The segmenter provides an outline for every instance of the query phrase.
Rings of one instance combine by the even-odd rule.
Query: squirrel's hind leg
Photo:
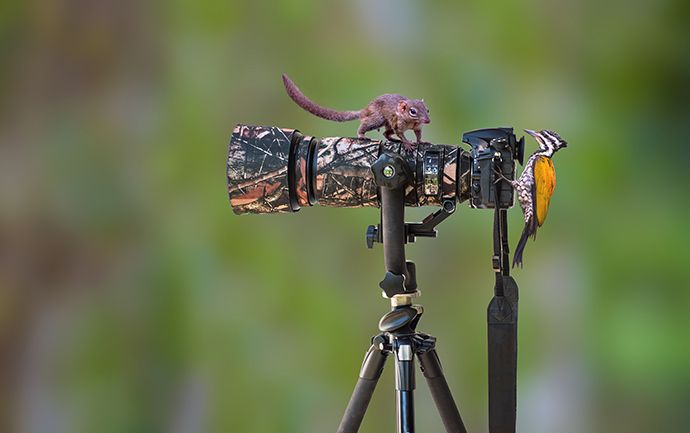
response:
[[[359,127],[357,132],[360,139],[365,139],[365,133],[372,130],[377,129],[381,127],[385,124],[385,119],[381,115],[372,116],[366,117],[361,119],[361,123]]]

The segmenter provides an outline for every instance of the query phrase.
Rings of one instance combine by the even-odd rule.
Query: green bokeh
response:
[[[525,252],[525,269],[514,272],[521,288],[519,430],[525,432],[686,432],[690,391],[690,288],[685,278],[690,240],[688,190],[690,152],[685,132],[690,116],[690,9],[685,1],[510,1],[426,2],[386,0],[342,2],[296,1],[122,2],[67,0],[48,4],[39,1],[11,2],[0,5],[0,150],[0,364],[4,386],[0,392],[0,430],[23,432],[333,432],[347,401],[367,343],[387,305],[376,286],[382,275],[381,249],[365,249],[364,229],[379,218],[376,209],[309,208],[292,215],[234,216],[228,206],[224,175],[227,140],[236,122],[293,127],[316,136],[353,135],[356,123],[334,124],[308,115],[286,97],[279,75],[285,71],[315,100],[338,109],[357,109],[380,93],[395,92],[427,100],[433,122],[424,129],[426,141],[458,144],[462,131],[491,126],[557,130],[570,144],[554,158],[559,180],[547,223]],[[492,289],[490,226],[492,214],[463,207],[440,227],[439,239],[422,239],[407,249],[416,264],[426,313],[419,328],[439,337],[439,351],[468,429],[487,431],[485,311]],[[392,367],[388,366],[361,431],[394,431]],[[420,377],[417,419],[420,431],[443,430]],[[520,237],[521,213],[511,210],[511,245]],[[430,209],[408,211],[409,218],[422,218]]]

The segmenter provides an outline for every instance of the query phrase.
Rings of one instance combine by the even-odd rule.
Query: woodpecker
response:
[[[513,257],[513,267],[523,265],[522,256],[529,236],[535,238],[538,227],[542,226],[546,218],[550,200],[555,188],[556,182],[555,170],[552,160],[554,153],[562,148],[567,147],[567,142],[556,133],[549,130],[534,131],[525,129],[526,132],[535,138],[539,145],[539,149],[530,156],[518,180],[509,180],[499,173],[499,176],[510,183],[516,192],[519,201],[524,214],[525,225]]]

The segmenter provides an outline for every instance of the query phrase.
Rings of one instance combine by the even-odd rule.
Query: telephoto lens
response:
[[[238,124],[234,129],[230,140],[227,163],[228,191],[231,205],[235,214],[295,212],[304,207],[316,205],[339,207],[380,207],[380,193],[371,168],[383,153],[397,153],[403,157],[408,166],[411,179],[405,186],[405,205],[413,207],[424,206],[441,206],[448,201],[462,202],[470,199],[470,207],[489,208],[494,206],[495,198],[491,183],[495,170],[501,171],[506,178],[513,179],[515,170],[514,158],[521,158],[520,145],[510,128],[483,129],[463,134],[463,141],[471,146],[471,153],[453,145],[421,143],[411,152],[406,151],[400,141],[374,140],[345,137],[328,137],[319,139],[303,134],[297,130],[270,126],[257,126]],[[504,188],[500,196],[501,207],[510,207],[513,202],[512,188]]]

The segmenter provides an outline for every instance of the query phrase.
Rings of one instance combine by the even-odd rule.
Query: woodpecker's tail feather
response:
[[[529,238],[531,236],[534,238],[536,235],[536,228],[535,219],[531,218],[525,225],[523,231],[516,248],[513,259],[513,268],[517,266],[523,267],[523,262],[522,258],[524,249]]]
[[[337,111],[323,107],[317,104],[304,95],[291,79],[286,74],[282,74],[283,83],[290,98],[298,105],[307,111],[317,116],[328,120],[342,122],[358,119],[360,115],[360,111]]]

